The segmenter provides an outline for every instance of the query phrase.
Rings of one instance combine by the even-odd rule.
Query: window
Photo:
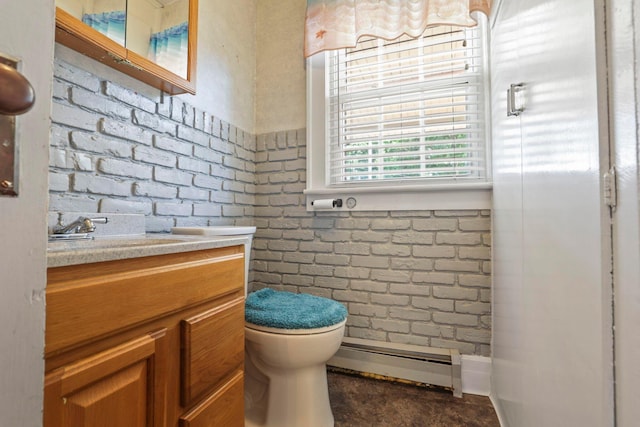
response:
[[[317,196],[352,197],[362,209],[384,210],[393,209],[465,209],[489,208],[490,191],[487,90],[488,82],[485,28],[482,24],[473,28],[442,26],[428,28],[420,38],[413,39],[407,36],[391,41],[375,38],[361,38],[356,47],[314,55],[309,61],[308,98],[308,202]],[[394,192],[393,203],[384,202],[381,194]]]

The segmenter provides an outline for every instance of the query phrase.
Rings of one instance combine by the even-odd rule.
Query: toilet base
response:
[[[245,363],[246,370],[245,383],[245,427],[334,427],[334,418],[331,410],[327,385],[326,367],[324,363],[317,365],[295,370],[295,374],[288,374],[284,372],[278,372],[269,379],[257,372],[254,360],[248,354]]]

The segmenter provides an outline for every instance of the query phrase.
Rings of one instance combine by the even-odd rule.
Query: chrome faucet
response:
[[[95,225],[96,223],[105,224],[109,222],[107,217],[90,218],[81,216],[69,224],[65,226],[61,222],[52,230],[53,234],[81,234],[90,233],[94,231],[96,227]]]

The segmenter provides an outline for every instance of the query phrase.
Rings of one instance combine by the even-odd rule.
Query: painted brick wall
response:
[[[166,97],[164,103],[154,101],[128,89],[104,80],[63,61],[55,59],[49,178],[49,211],[120,212],[146,214],[147,231],[154,232],[168,231],[171,226],[227,224],[245,225],[252,223],[254,205],[255,137],[203,111],[198,110],[175,97]]]
[[[306,212],[303,194],[306,178],[306,145],[304,129],[254,136],[170,96],[162,104],[57,59],[55,65],[50,158],[50,211],[145,213],[148,232],[163,232],[176,225],[257,224],[250,278],[254,289],[268,287],[306,292],[329,297],[345,303],[349,310],[347,336],[416,345],[458,348],[463,354],[490,355],[490,212],[482,211],[355,212],[351,213]]]
[[[306,177],[306,152],[305,129],[258,135],[256,159],[256,196],[255,223],[258,229],[254,243],[253,262],[253,289],[265,287],[310,293],[335,299],[346,304],[349,311],[346,335],[351,337],[435,347],[456,348],[465,354],[489,356],[491,331],[490,288],[490,212],[474,210],[450,211],[366,212],[306,212],[303,193]]]

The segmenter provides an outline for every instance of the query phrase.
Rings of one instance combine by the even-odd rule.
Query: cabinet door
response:
[[[493,185],[492,392],[506,424],[513,426],[610,426],[612,418],[611,383],[610,243],[608,214],[602,205],[602,186],[600,178],[608,159],[606,140],[606,98],[599,98],[605,87],[600,41],[604,39],[602,2],[550,0],[503,0],[492,36],[492,87],[503,100],[494,100],[493,142]],[[506,117],[504,97],[509,83],[525,83],[525,110],[519,118]],[[568,354],[572,354],[570,363],[558,363]]]
[[[68,47],[97,60],[143,82],[172,95],[184,93],[195,94],[196,52],[198,4],[197,0],[112,0],[108,1],[56,0],[56,41]]]
[[[164,403],[166,392],[166,381],[164,381],[166,357],[166,329],[143,336],[55,370],[47,374],[45,378],[44,427],[165,427],[164,412]]]

